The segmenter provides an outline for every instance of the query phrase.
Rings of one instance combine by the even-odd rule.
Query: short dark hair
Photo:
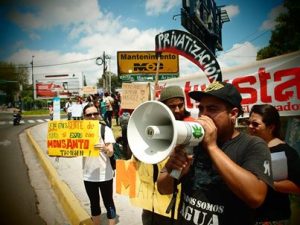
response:
[[[280,116],[278,110],[273,106],[269,104],[255,104],[257,105],[253,105],[250,111],[249,115],[250,117],[252,113],[260,114],[258,115],[262,116],[262,120],[265,124],[267,126],[274,125],[274,130],[273,128],[272,135],[275,137],[280,138],[280,132],[281,127]]]
[[[95,107],[97,110],[98,112],[98,108],[95,106],[94,105],[92,102],[88,102],[83,109],[83,115],[87,114],[85,113],[86,109],[91,107]]]

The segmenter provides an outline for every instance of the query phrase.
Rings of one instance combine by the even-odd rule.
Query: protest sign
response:
[[[99,150],[94,149],[94,145],[99,142],[99,121],[89,120],[60,120],[56,121],[48,121],[48,130],[47,141],[48,155],[51,156],[71,157],[82,156],[99,156]]]

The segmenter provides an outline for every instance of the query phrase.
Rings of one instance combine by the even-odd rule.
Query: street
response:
[[[51,189],[41,167],[36,159],[31,145],[23,131],[30,127],[48,119],[48,116],[34,117],[27,117],[17,126],[12,126],[12,113],[5,112],[7,113],[0,113],[0,150],[1,154],[0,161],[0,177],[1,181],[0,192],[0,197],[1,201],[0,210],[1,224],[13,225],[28,224],[34,225],[53,224],[67,224],[65,219],[57,205],[55,197],[51,191]],[[52,215],[50,211],[55,211],[54,215],[51,219],[47,214]],[[26,161],[31,163],[26,166]],[[53,204],[49,204],[52,200]],[[48,210],[48,213],[43,212]],[[29,168],[33,166],[36,168]],[[35,179],[30,179],[31,177]]]

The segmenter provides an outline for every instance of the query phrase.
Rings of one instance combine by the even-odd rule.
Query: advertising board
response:
[[[81,77],[78,76],[74,74],[70,75],[71,74],[61,74],[57,75],[34,75],[34,98],[37,99],[51,99],[55,97],[66,98],[67,98],[78,95],[82,85],[81,84]]]

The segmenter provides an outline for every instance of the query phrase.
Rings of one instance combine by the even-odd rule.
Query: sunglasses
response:
[[[258,122],[252,121],[246,121],[246,123],[248,126],[252,125],[252,127],[257,128],[260,124]]]
[[[99,113],[97,112],[93,112],[95,113],[91,113],[85,114],[85,117],[90,117],[94,116],[95,117],[99,115]]]

